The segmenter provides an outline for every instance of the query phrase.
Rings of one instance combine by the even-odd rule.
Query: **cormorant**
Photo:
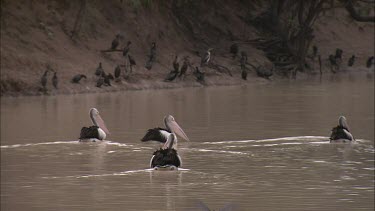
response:
[[[104,71],[102,67],[102,63],[100,61],[99,65],[96,70],[95,73],[96,76],[101,76]]]
[[[342,57],[343,51],[341,49],[337,48],[335,54],[335,56],[334,57],[337,65],[337,69],[339,69],[342,62]]]
[[[130,72],[132,72],[132,67],[136,65],[136,63],[133,57],[129,54],[128,53],[128,58],[130,66]]]
[[[150,70],[152,67],[152,65],[156,58],[156,44],[157,43],[153,42],[150,50],[149,60],[147,61],[145,66],[146,68],[146,69]]]
[[[177,71],[175,70],[173,70],[171,71],[170,72],[167,76],[164,81],[169,82],[173,81],[178,75],[179,73],[178,69]]]
[[[273,75],[273,68],[269,69],[263,66],[259,66],[256,68],[257,76],[262,77],[268,79]]]
[[[104,85],[109,86],[111,86],[110,80],[113,80],[114,78],[112,74],[111,73],[105,74],[104,71],[102,76],[104,79]]]
[[[153,42],[150,50],[150,60],[151,62],[155,61],[156,55],[156,44],[157,43]]]
[[[235,43],[231,45],[230,48],[230,52],[233,56],[233,59],[235,59],[238,53],[239,49],[239,48],[238,44]]]
[[[114,71],[114,75],[116,79],[120,77],[121,73],[121,69],[119,65],[117,65]]]
[[[124,47],[123,52],[123,56],[126,57],[130,49],[130,46],[131,42],[129,41],[128,40],[127,45],[128,46]]]
[[[331,67],[331,71],[334,73],[336,73],[338,69],[338,65],[334,55],[330,54],[332,55],[329,55],[329,60]]]
[[[106,138],[107,134],[110,134],[103,120],[99,114],[99,111],[95,108],[91,108],[89,114],[92,122],[94,126],[86,127],[84,127],[81,129],[79,141],[90,141],[103,140]]]
[[[198,82],[205,82],[205,73],[200,71],[198,67],[196,65],[196,68],[193,74],[194,74]]]
[[[41,78],[41,85],[42,85],[44,90],[46,90],[47,80],[47,75],[49,71],[49,69],[47,69],[44,73]]]
[[[242,51],[241,53],[241,57],[240,61],[241,69],[242,73],[241,71],[241,76],[243,80],[247,80],[247,72],[246,68],[247,58],[248,60],[246,52]]]
[[[374,61],[374,56],[370,56],[372,57],[369,57],[366,63],[366,67],[368,68],[372,68],[371,67],[374,63],[375,59]]]
[[[340,116],[338,120],[338,126],[334,127],[331,132],[330,138],[330,142],[342,142],[355,141],[355,140],[353,136],[350,132],[346,119],[344,116]]]
[[[348,66],[353,66],[355,61],[355,55],[351,55],[353,56],[348,60]]]
[[[86,78],[84,79],[88,78],[84,75],[82,74],[78,74],[74,76],[71,81],[73,83],[79,83],[82,78]]]
[[[100,76],[97,81],[96,87],[101,88],[101,87],[104,83],[104,78],[101,76]]]
[[[112,40],[111,46],[111,50],[116,50],[117,46],[118,47],[120,39],[120,35],[118,33],[113,41]]]
[[[187,75],[186,74],[187,69],[189,65],[189,61],[187,56],[186,58],[185,56],[183,64],[181,68],[180,73],[178,76],[180,78],[183,76]]]
[[[173,67],[175,72],[178,72],[179,70],[179,64],[177,60],[178,60],[178,56],[176,55],[174,60],[173,63]]]
[[[201,59],[201,67],[208,64],[210,60],[211,54],[211,52],[209,51],[213,50],[213,48],[209,48],[206,52]]]
[[[58,83],[57,72],[54,72],[53,78],[52,79],[52,83],[56,90],[57,88],[58,90]]]
[[[318,50],[317,46],[314,45],[313,48],[313,58],[315,58],[317,56]]]

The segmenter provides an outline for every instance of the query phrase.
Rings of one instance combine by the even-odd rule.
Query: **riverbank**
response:
[[[251,14],[255,15],[261,11],[262,5],[246,3],[228,3],[221,1],[200,4],[192,2],[191,5],[179,5],[171,1],[165,1],[148,5],[134,5],[134,1],[89,2],[85,6],[82,15],[78,16],[81,6],[79,1],[38,2],[17,0],[15,1],[2,1],[1,38],[1,96],[44,95],[107,92],[127,90],[158,89],[204,86],[239,85],[249,83],[269,83],[270,81],[258,77],[252,67],[248,66],[249,73],[246,81],[242,80],[238,57],[233,59],[228,50],[233,43],[238,43],[240,51],[246,51],[250,64],[271,66],[270,62],[261,50],[256,49],[248,41],[259,37],[254,27],[245,24],[241,17],[248,15],[248,8],[252,8]],[[314,45],[318,46],[319,52],[323,59],[323,74],[331,74],[327,59],[338,47],[344,51],[342,71],[366,70],[365,63],[368,57],[374,55],[374,24],[354,22],[343,8],[322,15],[317,21],[314,27],[315,33]],[[121,78],[119,82],[111,81],[112,86],[96,87],[97,77],[94,73],[100,61],[106,73],[113,73],[116,66],[125,64],[121,51],[103,53],[102,50],[107,50],[116,34],[121,34],[119,49],[123,48],[131,40],[130,53],[137,63],[128,79]],[[189,56],[192,66],[199,66],[201,57],[208,48],[213,48],[211,61],[227,68],[232,76],[228,72],[205,68],[205,84],[197,82],[190,68],[184,80],[178,79],[172,82],[163,81],[172,68],[172,64],[175,54],[179,56],[180,68],[182,64],[182,58]],[[52,85],[51,79],[53,74],[48,75],[47,92],[43,91],[40,81],[47,64],[57,73],[59,81],[57,90]],[[156,60],[151,70],[144,68],[152,41],[157,43]],[[79,84],[71,84],[71,78],[77,74],[84,74],[88,77]],[[347,60],[354,54],[357,58],[353,67],[347,67]],[[310,61],[315,70],[308,74],[317,74],[319,69],[316,61]],[[282,79],[281,75],[273,75],[273,81]],[[71,30],[76,30],[75,36],[71,38]],[[305,77],[303,73],[298,73],[297,78]],[[191,12],[192,7],[195,12]]]

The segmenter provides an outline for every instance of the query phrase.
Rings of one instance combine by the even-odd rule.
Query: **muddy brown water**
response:
[[[242,86],[136,91],[114,93],[62,96],[1,98],[1,210],[205,210],[197,204],[202,202],[215,211],[229,204],[241,210],[374,210],[374,81],[365,77],[345,74],[320,81],[317,77],[307,80],[249,84]],[[153,151],[160,146],[156,143],[143,143],[139,141],[149,127],[163,126],[162,117],[167,114],[172,114],[184,129],[191,141],[179,140],[178,149],[183,161],[183,169],[165,172],[150,170],[148,164]],[[80,127],[91,125],[87,110],[92,107],[97,107],[111,132],[105,142],[87,143],[77,143]],[[338,115],[345,115],[358,143],[352,144],[328,144],[328,137],[331,128],[336,125]]]

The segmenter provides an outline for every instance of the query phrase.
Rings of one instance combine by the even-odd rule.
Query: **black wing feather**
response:
[[[82,139],[97,138],[98,140],[99,136],[98,129],[99,127],[96,126],[93,126],[89,127],[84,127],[81,129],[80,138],[78,139]]]
[[[160,132],[160,130],[163,130],[168,132],[171,133],[169,130],[162,128],[153,128],[148,130],[145,135],[141,140],[142,142],[151,141],[157,141],[163,143],[165,143],[167,141],[166,137],[163,136]]]
[[[163,166],[172,165],[178,167],[181,165],[180,161],[178,157],[177,151],[175,149],[171,148],[164,149],[160,148],[160,149],[156,151],[153,153],[154,157],[152,161],[151,166],[153,168],[159,166]]]
[[[344,129],[348,131],[349,132],[349,130],[348,130],[344,127],[340,126],[337,126],[333,128],[332,131],[330,138],[330,140],[346,139],[351,140],[351,137],[348,137],[346,133],[345,134]]]

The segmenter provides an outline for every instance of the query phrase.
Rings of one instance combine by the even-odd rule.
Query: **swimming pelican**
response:
[[[178,154],[176,149],[174,148],[177,143],[177,138],[175,134],[174,133],[170,133],[163,147],[153,153],[153,155],[150,161],[150,167],[155,169],[158,170],[160,169],[173,170],[181,166],[182,162],[181,158]]]
[[[145,135],[141,140],[142,142],[151,141],[156,141],[164,143],[166,142],[168,138],[171,133],[175,133],[182,138],[188,141],[189,141],[189,139],[185,133],[175,120],[173,116],[172,115],[168,115],[164,117],[165,130],[164,128],[157,127],[159,128],[157,128],[149,129]]]
[[[89,113],[91,120],[94,125],[94,126],[87,127],[83,127],[81,130],[79,141],[90,141],[103,140],[105,139],[107,134],[110,134],[103,120],[99,114],[99,111],[95,108],[91,108]]]
[[[332,130],[330,137],[330,142],[346,142],[355,141],[354,137],[353,136],[350,132],[349,127],[347,123],[346,119],[344,116],[340,116],[338,120],[338,126],[334,127]]]

